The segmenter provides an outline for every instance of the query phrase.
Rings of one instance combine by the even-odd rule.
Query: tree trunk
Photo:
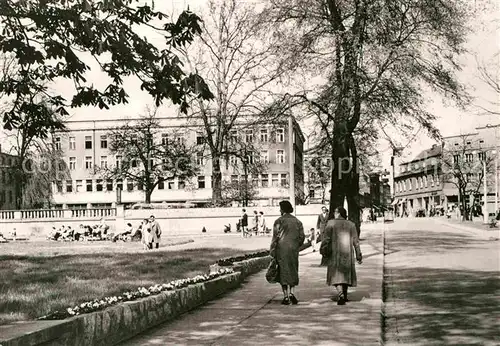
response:
[[[220,166],[220,158],[212,154],[212,202],[215,207],[220,204],[222,200],[222,174]]]
[[[329,219],[334,218],[334,210],[338,207],[343,207],[349,184],[351,171],[349,162],[348,149],[346,141],[346,127],[344,122],[335,124],[332,148],[332,161],[333,169],[332,167],[331,185],[329,211]]]
[[[145,191],[145,202],[146,204],[150,204],[151,202],[152,189],[148,188],[146,188]]]

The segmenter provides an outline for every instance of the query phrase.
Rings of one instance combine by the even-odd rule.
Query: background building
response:
[[[113,156],[109,149],[109,132],[128,123],[132,124],[140,119],[120,119],[120,120],[74,121],[66,123],[68,132],[53,134],[54,144],[64,152],[63,156],[70,171],[71,179],[53,181],[53,201],[59,208],[111,207],[117,200],[117,187],[121,190],[121,202],[128,205],[144,201],[144,191],[134,182],[119,180],[103,180],[95,171],[96,167],[104,165],[114,165],[119,158]],[[260,159],[267,161],[267,170],[256,176],[249,176],[248,180],[255,186],[258,192],[251,204],[262,205],[277,205],[278,201],[290,197],[290,171],[294,172],[293,181],[297,191],[303,191],[303,149],[304,137],[298,124],[292,116],[286,116],[282,121],[271,124],[262,124],[249,126],[244,122],[237,124],[229,135],[231,140],[242,141],[250,141],[258,144]],[[193,158],[199,168],[198,174],[187,182],[176,179],[157,186],[151,197],[151,202],[182,203],[189,202],[198,205],[210,203],[212,196],[212,165],[207,147],[202,154]],[[175,116],[173,117],[159,117],[159,137],[154,141],[161,141],[168,136],[176,136],[175,140],[181,140],[188,145],[203,142],[202,125],[193,120]],[[244,177],[235,159],[228,156],[221,164],[223,180],[243,182]]]
[[[445,202],[441,179],[441,166],[442,146],[435,144],[429,149],[427,149],[418,154],[414,159],[400,163],[396,169],[394,181],[395,197],[392,203],[395,208],[395,212],[397,216],[415,216],[420,209],[424,211],[428,216],[430,209],[443,206]]]
[[[484,205],[484,182],[486,182],[486,189],[487,209],[490,214],[499,209],[498,202],[498,192],[499,188],[498,177],[499,173],[500,143],[500,124],[474,128],[475,130],[468,133],[443,138],[444,152],[449,157],[443,159],[450,160],[465,161],[470,166],[475,168],[468,173],[473,176],[483,172],[482,160],[489,162],[485,178],[481,182],[480,188],[475,197],[476,202]],[[446,205],[457,205],[459,201],[458,187],[454,184],[446,181],[443,186],[443,193]],[[469,206],[471,199],[469,195],[465,200],[467,206]]]
[[[16,182],[12,175],[12,167],[16,159],[16,156],[10,155],[2,152],[0,147],[0,209],[7,210],[11,210],[16,208],[15,197],[15,186]]]

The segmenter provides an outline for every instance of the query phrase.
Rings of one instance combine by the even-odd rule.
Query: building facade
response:
[[[471,186],[468,190],[477,190],[474,196],[467,196],[465,200],[467,207],[473,200],[481,206],[484,206],[485,193],[486,191],[486,207],[488,213],[493,213],[499,209],[498,201],[500,158],[500,124],[498,125],[490,125],[476,128],[472,131],[467,133],[443,138],[443,160],[461,165],[470,171],[462,173]],[[450,206],[452,205],[456,206],[460,203],[458,189],[454,183],[446,180],[443,185],[443,193],[446,205]],[[443,165],[444,170],[447,165]]]
[[[7,210],[12,210],[16,208],[15,195],[16,184],[16,180],[13,178],[12,169],[17,158],[18,157],[2,152],[0,146],[0,209]]]
[[[427,149],[418,154],[414,159],[400,163],[396,169],[394,180],[394,199],[392,203],[396,216],[416,216],[419,211],[423,211],[428,216],[431,209],[442,207],[445,203],[445,196],[443,193],[443,186],[441,178],[441,165],[442,149],[441,145],[435,144],[429,149]]]
[[[144,189],[135,182],[124,179],[104,179],[96,173],[96,167],[118,164],[120,159],[110,152],[110,132],[119,128],[127,123],[132,124],[140,119],[118,119],[120,120],[76,121],[66,123],[67,132],[54,134],[53,139],[56,147],[61,149],[71,178],[62,180],[56,179],[53,184],[53,198],[56,205],[62,208],[112,207],[118,201],[127,205],[144,202]],[[228,145],[237,141],[250,142],[259,150],[258,157],[251,157],[250,160],[261,160],[265,162],[266,170],[254,176],[248,174],[246,178],[235,157],[225,157],[221,163],[223,181],[241,182],[250,181],[258,192],[250,204],[257,205],[276,205],[282,199],[290,198],[290,181],[294,180],[294,185],[297,190],[303,191],[303,149],[304,137],[298,124],[293,117],[287,116],[281,121],[271,124],[254,125],[250,127],[244,122],[235,125],[228,138]],[[192,203],[196,205],[203,205],[211,202],[212,194],[212,165],[208,148],[203,145],[203,129],[199,121],[175,116],[175,117],[158,117],[158,137],[154,141],[161,142],[175,136],[174,140],[181,141],[187,145],[200,145],[200,149],[193,158],[198,168],[197,176],[185,181],[176,178],[160,184],[155,188],[151,196],[151,202],[176,203]],[[290,172],[295,172],[291,180]]]

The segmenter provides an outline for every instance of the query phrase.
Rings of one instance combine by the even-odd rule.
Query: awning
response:
[[[391,204],[391,205],[395,205],[399,203],[399,199],[395,199]]]

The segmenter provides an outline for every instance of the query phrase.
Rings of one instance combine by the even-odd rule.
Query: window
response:
[[[136,159],[132,159],[131,162],[131,167],[133,168],[137,168],[138,164]]]
[[[120,189],[118,190],[123,190],[123,180],[121,179],[117,179],[116,183],[117,187],[116,185],[117,190]]]
[[[262,187],[265,188],[269,187],[269,178],[268,174],[263,174],[261,175]]]
[[[108,165],[107,156],[101,156],[100,163],[100,167],[103,168],[107,168]]]
[[[175,182],[173,181],[168,181],[167,184],[169,190],[171,190],[175,189]]]
[[[260,141],[263,142],[268,142],[268,129],[261,129],[260,132]]]
[[[252,186],[256,188],[259,186],[259,180],[257,175],[252,175]]]
[[[67,180],[66,183],[66,192],[70,192],[69,193],[73,192],[72,180]]]
[[[197,131],[196,140],[196,144],[199,145],[205,144],[204,143],[204,137],[202,133],[198,132]]]
[[[254,162],[254,157],[253,153],[249,153],[247,156],[247,163],[249,164],[253,164]]]
[[[470,145],[471,143],[471,141],[467,141],[467,143],[465,144]]]
[[[134,185],[133,181],[129,180],[127,180],[127,191],[131,192],[132,191],[134,190]]]
[[[83,190],[83,184],[82,180],[76,180],[76,192],[82,192]]]
[[[287,174],[285,173],[283,174],[281,174],[281,185],[282,187],[286,187],[288,185],[287,178]]]
[[[277,150],[276,155],[276,163],[281,164],[285,163],[285,161],[284,150]]]
[[[108,146],[107,137],[106,135],[101,135],[100,138],[100,145],[102,149],[107,149]]]
[[[113,191],[113,180],[111,179],[107,179],[106,184],[106,191]]]
[[[454,164],[458,164],[459,160],[460,160],[460,156],[459,154],[455,154],[454,156],[453,154],[453,162]]]
[[[276,132],[276,142],[284,142],[285,140],[285,132],[283,128],[278,128]]]
[[[252,143],[253,141],[253,130],[251,129],[247,129],[245,132],[245,141],[248,143]]]
[[[412,188],[412,184],[413,186],[412,180],[410,177],[409,182],[409,186],[408,190],[410,190],[411,192]]]
[[[86,191],[88,192],[92,192],[93,189],[92,182],[93,184],[92,180],[86,180]]]
[[[434,185],[434,179],[432,175],[429,177],[431,186],[432,188]]]
[[[197,165],[203,166],[204,164],[204,157],[203,152],[198,152],[196,157],[196,161]]]
[[[74,136],[70,137],[69,138],[69,149],[72,150],[76,150],[76,140]]]
[[[469,181],[473,179],[474,175],[473,173],[467,173],[466,176],[467,180],[469,180]]]
[[[231,175],[231,182],[234,183],[238,183],[238,175]]]
[[[57,181],[56,184],[57,192],[59,193],[63,193],[63,183],[61,181]]]
[[[238,165],[237,164],[237,157],[232,155],[229,157],[229,161],[232,166]]]
[[[272,174],[272,187],[278,187],[279,185],[279,174]]]
[[[103,183],[101,179],[98,179],[96,182],[96,191],[103,191]]]
[[[478,155],[478,159],[481,161],[485,161],[486,159],[486,152],[479,152]]]
[[[115,165],[117,169],[120,169],[122,166],[122,156],[118,155],[115,158]]]
[[[428,186],[427,176],[424,176],[423,179],[424,183],[424,187],[427,188]]]
[[[480,144],[484,143],[484,140],[479,140],[479,143],[482,143]]]
[[[92,149],[92,136],[85,136],[85,149]]]
[[[204,189],[205,187],[205,176],[198,176],[198,188],[200,189]]]
[[[234,143],[237,142],[238,136],[238,134],[237,130],[231,130],[230,133],[230,141]]]
[[[55,137],[54,144],[55,144],[55,148],[56,150],[60,150],[61,148],[61,137]]]
[[[177,138],[176,136],[176,142],[180,145],[185,145],[185,139],[182,137],[178,136]]]
[[[468,153],[466,154],[465,155],[465,162],[472,162],[473,160],[473,155],[472,153]]]
[[[185,187],[185,182],[183,181],[179,181],[178,184],[178,188],[180,189],[184,189]]]
[[[167,146],[169,142],[168,134],[164,133],[162,133],[161,138],[161,142],[163,146]]]
[[[159,178],[158,187],[159,190],[163,190],[165,187],[164,180],[163,178]]]
[[[261,162],[265,163],[269,163],[269,155],[268,150],[264,150],[260,152],[260,154]]]
[[[88,156],[86,156],[85,159],[85,168],[88,169],[92,169],[92,157]]]
[[[137,184],[137,188],[140,192],[141,191],[143,190],[143,186],[142,182],[138,182]]]
[[[309,192],[309,198],[315,198],[315,191],[314,189],[310,189]]]
[[[75,170],[76,168],[76,157],[70,157],[69,160],[69,169],[71,170]]]

